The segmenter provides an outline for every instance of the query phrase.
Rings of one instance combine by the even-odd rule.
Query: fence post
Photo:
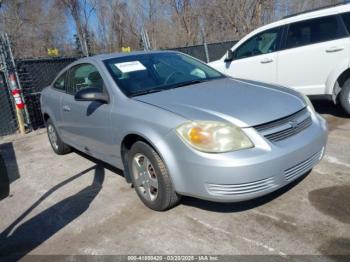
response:
[[[22,100],[24,104],[24,106],[25,122],[24,119],[22,112],[21,112],[23,124],[24,126],[24,123],[27,123],[28,128],[32,129],[31,128],[31,125],[29,113],[26,105],[25,104],[25,99],[22,91],[22,87],[19,78],[16,68],[16,66],[13,55],[11,46],[7,33],[5,33],[5,40],[7,45],[8,51],[10,58],[11,61],[10,62],[13,68],[13,71],[15,75],[15,82],[17,85],[17,87],[20,91],[20,95]]]
[[[21,134],[25,134],[24,118],[22,112],[22,110],[18,109],[16,105],[16,114],[18,122],[20,133]]]
[[[210,61],[208,49],[205,33],[203,22],[204,21],[200,20],[200,25],[202,38],[204,50],[206,58],[206,62],[209,63]]]
[[[209,63],[210,61],[209,55],[208,48],[206,41],[204,41],[204,49],[206,57],[206,62]]]
[[[24,101],[24,97],[22,93],[22,88],[20,84],[16,69],[16,65],[14,59],[8,36],[6,33],[0,33],[0,55],[2,67],[1,69],[4,73],[5,78],[8,85],[10,95],[13,95],[12,100],[14,103],[18,125],[19,131],[20,129],[21,134],[25,134],[25,125],[26,123],[29,129],[31,125],[30,121],[29,114],[25,105]]]
[[[24,102],[22,99],[21,95],[21,91],[18,87],[17,83],[16,82],[16,78],[14,73],[10,73],[9,76],[11,93],[13,97],[15,104],[16,113],[18,124],[19,129],[21,134],[25,134],[25,127],[24,123],[23,110],[25,106]]]

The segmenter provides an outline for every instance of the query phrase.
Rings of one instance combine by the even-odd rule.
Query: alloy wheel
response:
[[[134,156],[132,163],[132,170],[135,181],[135,185],[134,185],[141,194],[146,200],[153,201],[157,198],[158,194],[158,181],[156,173],[154,168],[151,162],[145,155],[139,153]]]
[[[48,127],[48,136],[51,144],[57,151],[58,147],[58,139],[54,126],[50,124]]]

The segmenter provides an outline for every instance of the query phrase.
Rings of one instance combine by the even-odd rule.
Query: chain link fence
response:
[[[63,68],[80,57],[65,57],[67,58],[25,59],[19,59],[15,60],[17,74],[19,79],[27,109],[32,130],[42,127],[44,124],[40,108],[40,93],[42,89],[50,84],[59,72]],[[182,52],[197,58],[205,62],[217,60],[225,54],[226,50],[232,47],[237,41],[227,41],[229,42],[216,43],[204,45],[200,45],[176,48],[170,49],[172,50]],[[13,103],[5,81],[2,86],[0,82],[0,120],[1,124],[0,129],[0,136],[14,133],[17,129],[17,122]]]
[[[14,103],[11,93],[11,89],[9,81],[9,77],[10,73],[13,73],[14,65],[13,58],[8,37],[6,34],[0,32],[0,136],[11,134],[15,132],[18,128],[15,110]]]
[[[172,50],[182,52],[186,54],[190,55],[205,62],[209,62],[217,60],[221,58],[225,54],[227,50],[231,48],[238,41],[226,41],[228,42],[215,43],[207,44],[207,53],[206,55],[206,50],[205,44],[192,46],[175,48],[171,49]],[[207,58],[208,55],[208,60]]]
[[[5,78],[4,74],[0,72],[0,126],[0,136],[2,136],[14,133],[17,129],[17,122],[15,113],[12,100],[9,91]]]

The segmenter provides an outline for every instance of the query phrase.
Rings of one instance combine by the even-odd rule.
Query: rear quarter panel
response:
[[[326,87],[325,94],[331,95],[335,94],[334,89],[337,81],[340,75],[349,68],[350,64],[350,37],[343,39],[343,43],[345,43],[341,46],[344,47],[344,55],[342,59],[340,59],[338,63],[334,65],[334,68],[330,73],[327,78],[326,83]]]

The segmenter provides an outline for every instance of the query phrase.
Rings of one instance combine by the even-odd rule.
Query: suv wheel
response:
[[[128,166],[131,176],[132,182],[139,197],[146,206],[157,211],[164,211],[176,205],[180,200],[180,196],[175,191],[164,163],[155,150],[147,144],[143,142],[136,142],[131,148],[128,154]]]
[[[342,87],[339,97],[339,101],[342,107],[346,112],[346,113],[350,114],[350,78],[346,80]]]
[[[62,141],[59,136],[53,123],[51,119],[48,119],[47,122],[47,132],[49,140],[50,143],[53,150],[56,154],[61,155],[68,153],[71,151],[71,148]]]

